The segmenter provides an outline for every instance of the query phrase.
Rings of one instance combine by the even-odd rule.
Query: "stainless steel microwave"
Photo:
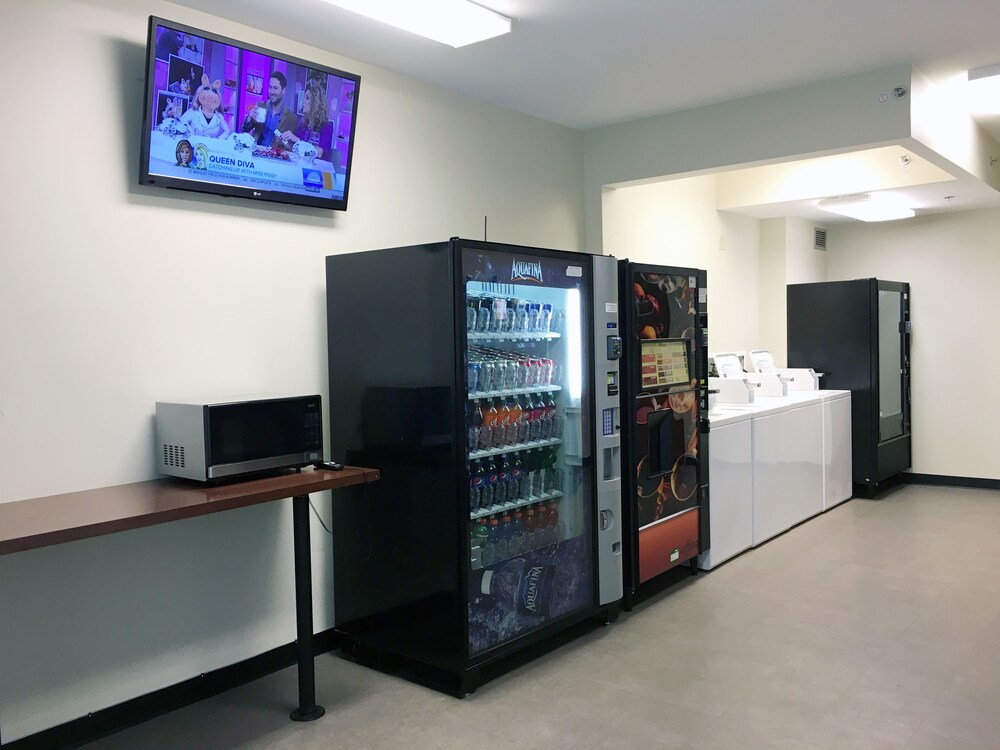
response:
[[[275,396],[213,401],[156,402],[156,458],[159,471],[164,474],[202,481],[230,479],[272,470],[304,466],[323,458],[321,400],[319,395]]]

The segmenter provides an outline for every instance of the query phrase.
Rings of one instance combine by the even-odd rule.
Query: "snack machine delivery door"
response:
[[[471,657],[595,604],[594,524],[596,515],[591,442],[593,376],[590,333],[587,327],[592,286],[590,259],[574,254],[526,250],[522,253],[468,245],[461,250],[466,316],[466,453],[469,488],[468,543],[469,554],[468,631]]]

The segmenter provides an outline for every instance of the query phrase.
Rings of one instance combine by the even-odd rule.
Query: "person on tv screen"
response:
[[[181,122],[190,126],[190,135],[215,138],[227,138],[231,131],[220,111],[221,107],[220,81],[210,82],[207,76],[203,76],[202,84],[196,91],[192,99],[190,108],[180,118]]]
[[[184,138],[178,144],[175,151],[176,159],[176,166],[186,167],[190,168],[192,166],[193,152],[190,142]]]
[[[180,32],[164,27],[157,40],[155,50],[155,58],[163,60],[169,60],[170,55],[176,55],[179,53],[184,35]]]
[[[295,131],[283,131],[280,139],[290,147],[301,140],[311,144],[317,149],[317,158],[329,160],[329,154],[333,137],[333,123],[329,118],[325,80],[311,76],[307,83],[303,101],[302,114],[298,121]]]
[[[268,99],[250,107],[242,126],[244,132],[252,133],[258,145],[271,147],[275,139],[275,131],[282,133],[293,130],[296,126],[296,115],[283,104],[287,80],[284,74],[276,70],[270,76],[268,90]]]

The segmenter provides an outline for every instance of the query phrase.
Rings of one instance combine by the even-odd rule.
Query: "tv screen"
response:
[[[146,92],[140,165],[140,184],[341,210],[347,207],[360,76],[308,62],[163,19],[150,16],[147,49]]]

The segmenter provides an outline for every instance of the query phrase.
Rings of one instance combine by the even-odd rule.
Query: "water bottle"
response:
[[[470,361],[467,366],[467,393],[473,393],[477,391],[479,386],[479,380],[481,367],[479,363],[477,362]]]
[[[478,314],[476,328],[477,332],[488,332],[492,315],[492,298],[484,297],[479,302]]]
[[[518,300],[517,306],[515,312],[512,330],[516,332],[524,332],[527,328],[527,310],[528,304],[523,300]]]
[[[467,331],[472,332],[476,331],[478,316],[478,300],[473,297],[467,297]]]
[[[505,559],[511,555],[510,549],[512,536],[513,532],[511,515],[505,514],[501,518],[499,537],[499,544],[498,551],[501,556],[499,559]]]
[[[509,553],[512,555],[520,555],[524,548],[523,519],[524,515],[521,510],[516,510],[512,517],[511,535],[509,546]]]
[[[542,333],[548,333],[550,329],[552,317],[552,305],[547,303],[542,305],[538,321],[538,331]]]
[[[507,298],[506,317],[503,329],[504,332],[510,332],[514,330],[517,307],[520,301],[516,298]]]
[[[494,390],[494,377],[495,363],[491,360],[483,360],[480,364],[477,381],[477,387],[479,391],[486,392]]]
[[[488,566],[501,559],[499,555],[500,531],[499,521],[495,516],[489,518],[487,537],[482,556],[482,561],[484,566]]]
[[[540,305],[537,303],[531,303],[530,307],[527,313],[526,328],[525,327],[526,332],[531,333],[537,332],[540,309]]]

